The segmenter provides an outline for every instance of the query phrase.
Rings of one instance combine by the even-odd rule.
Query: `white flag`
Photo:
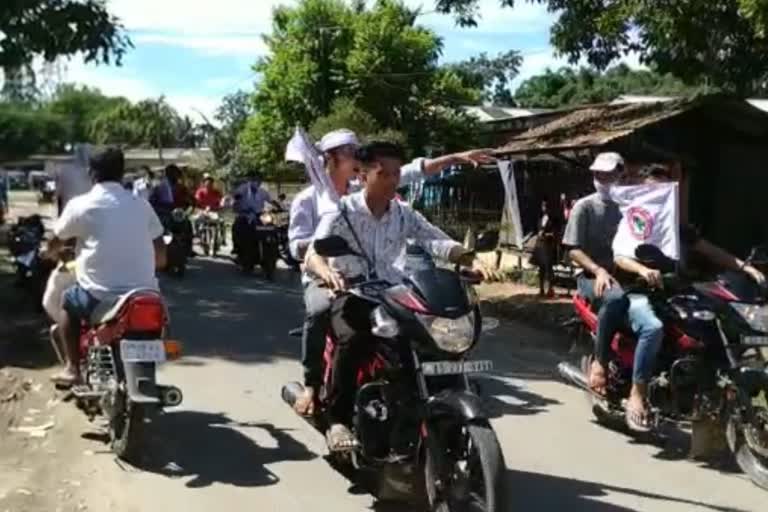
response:
[[[613,244],[613,251],[615,256],[635,257],[635,251],[638,246],[645,244],[656,246],[668,257],[674,260],[680,260],[680,223],[678,183],[662,183],[634,186],[619,186],[611,188],[611,196],[621,209],[622,217]]]
[[[339,198],[329,176],[325,171],[321,154],[311,141],[309,136],[304,129],[297,127],[293,136],[287,144],[285,156],[286,161],[291,161],[303,164],[317,196],[317,209],[320,216],[338,211],[338,205]]]
[[[522,248],[523,244],[523,235],[521,218],[514,171],[514,162],[499,160],[498,165],[500,173],[505,189],[505,205],[513,228],[514,244],[517,248]]]

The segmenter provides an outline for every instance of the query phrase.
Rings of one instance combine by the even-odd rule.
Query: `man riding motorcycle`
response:
[[[653,373],[655,363],[663,337],[663,325],[654,311],[646,295],[633,293],[628,296],[629,304],[629,316],[632,329],[637,335],[638,340],[633,367],[633,383],[627,405],[627,423],[634,431],[646,431],[650,429],[647,402],[647,384]],[[694,253],[704,258],[708,263],[727,269],[746,272],[757,284],[765,283],[765,277],[760,271],[740,260],[726,251],[699,237],[694,228],[690,226],[681,226],[681,263],[685,264]],[[625,274],[642,278],[652,288],[662,288],[662,273],[657,269],[649,268],[636,259],[634,254],[620,254],[618,246],[614,249],[616,266]],[[642,184],[660,183],[672,181],[672,176],[664,166],[654,164],[645,167],[638,172]]]
[[[233,209],[237,216],[232,227],[233,253],[240,255],[242,243],[246,240],[254,225],[260,223],[259,216],[264,210],[265,205],[269,203],[277,209],[281,208],[278,202],[273,200],[268,191],[262,187],[263,175],[258,171],[252,171],[249,175],[249,179],[235,190]]]
[[[137,288],[158,289],[155,270],[165,265],[165,246],[162,239],[163,227],[158,217],[147,202],[135,197],[121,185],[124,173],[124,155],[118,148],[108,148],[90,159],[90,172],[95,183],[90,191],[71,200],[66,206],[53,227],[54,238],[49,242],[49,255],[55,258],[67,239],[77,239],[76,273],[77,283],[64,292],[60,331],[65,351],[66,369],[52,379],[57,385],[68,387],[79,381],[78,352],[79,334],[81,323],[87,321],[99,302]]]
[[[334,208],[340,198],[357,189],[351,182],[357,175],[359,164],[354,155],[360,144],[356,134],[349,130],[341,129],[327,133],[316,146],[324,157],[325,168],[332,190],[317,190],[318,184],[306,188],[295,197],[291,206],[289,229],[289,245],[292,256],[298,261],[302,260],[317,228],[322,214]],[[305,276],[303,280],[306,313],[302,339],[302,362],[304,369],[305,395],[295,402],[296,413],[311,416],[314,412],[314,400],[315,390],[321,381],[321,359],[325,336],[329,323],[329,313],[331,305],[327,291]],[[399,186],[436,174],[451,165],[471,163],[475,166],[493,161],[486,151],[474,150],[431,159],[420,158],[402,167]]]
[[[371,275],[393,283],[401,282],[403,278],[402,262],[408,238],[416,240],[434,256],[454,263],[473,264],[474,255],[429,222],[422,215],[394,199],[400,180],[403,153],[399,145],[383,142],[375,142],[360,148],[357,153],[364,189],[341,199],[338,213],[324,215],[315,235],[315,240],[333,236],[341,236],[360,256],[345,256],[337,258],[324,258],[315,253],[311,244],[307,254],[307,273],[315,280],[323,283],[325,295],[345,290],[347,284]],[[370,336],[370,319],[372,305],[353,296],[346,296],[332,302],[332,329],[336,337],[331,386],[329,416],[331,424],[327,433],[329,449],[333,451],[345,450],[356,443],[347,425],[355,396],[355,364],[359,351],[364,347],[363,338]],[[478,271],[486,272],[481,266]]]
[[[201,211],[193,217],[196,232],[199,233],[201,224],[208,220],[210,212],[218,212],[222,207],[223,194],[215,187],[213,176],[206,172],[203,176],[203,181],[201,185],[195,192],[194,197],[196,207]],[[223,233],[220,233],[223,237]]]
[[[174,164],[170,164],[165,169],[165,176],[152,190],[149,201],[165,226],[167,225],[174,209],[186,209],[193,205],[192,199],[187,188],[182,181],[182,172],[180,168]],[[185,236],[184,238],[187,242],[187,251],[190,256],[194,256],[193,245],[193,232],[192,223],[186,218],[181,228]]]

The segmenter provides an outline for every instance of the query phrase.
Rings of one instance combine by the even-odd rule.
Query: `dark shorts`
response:
[[[78,284],[75,284],[63,293],[63,308],[67,313],[71,319],[77,322],[82,321],[88,321],[91,315],[100,302]]]

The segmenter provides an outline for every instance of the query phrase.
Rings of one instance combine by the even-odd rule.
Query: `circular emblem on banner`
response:
[[[653,219],[650,213],[646,210],[640,207],[633,207],[628,210],[627,215],[630,232],[634,238],[640,241],[645,241],[649,239],[653,229]]]

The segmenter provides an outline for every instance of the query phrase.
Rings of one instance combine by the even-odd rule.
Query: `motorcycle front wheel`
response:
[[[748,423],[733,415],[729,418],[727,428],[727,437],[729,445],[739,467],[750,479],[754,484],[768,491],[768,410],[764,407],[756,407],[755,416],[752,422]]]
[[[427,498],[430,512],[504,512],[504,478],[505,464],[497,436],[488,422],[478,422],[465,424],[443,430],[437,428],[430,429],[425,444],[424,473]]]

